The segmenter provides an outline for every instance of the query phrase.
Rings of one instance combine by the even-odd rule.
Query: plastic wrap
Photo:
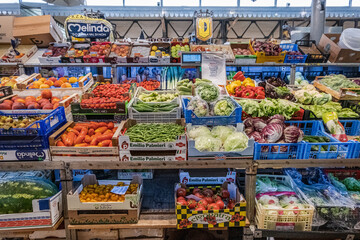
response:
[[[187,107],[188,110],[192,110],[194,114],[198,117],[203,117],[209,115],[209,107],[206,101],[202,99],[199,97],[193,97],[189,103]]]
[[[57,187],[51,182],[47,180],[39,178],[10,178],[12,179],[0,180],[0,214],[6,214],[28,212],[32,212],[32,199],[41,199],[49,197],[55,195],[58,191]]]
[[[218,100],[217,100],[213,106],[213,111],[215,116],[229,116],[234,111],[236,107],[235,103],[231,99],[230,97],[223,97]]]
[[[290,187],[285,185],[285,184],[283,181],[275,179],[271,179],[267,177],[258,177],[256,183],[256,194],[266,193],[271,192],[293,192],[293,189]]]
[[[210,83],[200,83],[196,88],[196,96],[198,96],[202,99],[209,103],[214,102],[218,99],[220,94],[220,90],[219,87],[214,84]]]

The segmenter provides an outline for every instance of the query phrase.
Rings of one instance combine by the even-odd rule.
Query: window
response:
[[[158,3],[160,6],[160,0],[125,0],[125,6],[158,6]]]
[[[274,6],[274,0],[240,0],[240,6],[249,7],[265,7]]]
[[[349,6],[349,1],[347,0],[340,0],[342,1],[336,0],[327,0],[326,2],[326,6],[331,7],[338,7]]]
[[[277,2],[277,6],[280,7],[286,7],[289,2],[291,8],[292,7],[309,7],[311,6],[311,2],[313,1],[309,0],[300,0],[302,1],[296,0],[278,0]]]
[[[352,0],[352,6],[356,7],[360,7],[360,0]]]
[[[186,6],[184,7],[189,6],[199,6],[199,0],[183,0],[179,1],[171,0],[163,0],[163,6]]]
[[[213,6],[222,7],[233,6],[237,6],[237,0],[220,0],[222,1],[216,0],[202,0],[201,4],[203,5],[201,6]]]
[[[93,0],[86,0],[87,5],[90,6],[123,6],[123,1],[121,0],[109,0],[105,1]]]

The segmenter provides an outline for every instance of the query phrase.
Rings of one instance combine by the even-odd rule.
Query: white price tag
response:
[[[202,55],[201,74],[203,79],[207,79],[212,81],[214,84],[219,85],[226,85],[226,71],[225,58],[223,53],[203,53]]]
[[[120,195],[124,195],[126,192],[129,186],[115,186],[111,191],[112,193]]]

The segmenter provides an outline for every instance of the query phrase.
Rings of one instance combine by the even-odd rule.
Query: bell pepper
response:
[[[237,80],[244,81],[245,79],[245,78],[242,72],[240,71],[238,72],[234,75],[233,80]]]
[[[245,89],[247,90],[244,90],[241,96],[241,97],[246,98],[255,98],[255,92],[250,89]]]
[[[229,94],[234,94],[236,87],[241,86],[241,81],[233,81],[233,82],[226,86],[227,90]]]

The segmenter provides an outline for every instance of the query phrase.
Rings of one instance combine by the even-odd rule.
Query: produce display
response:
[[[174,99],[178,97],[177,93],[174,94],[170,93],[159,93],[155,91],[151,91],[153,92],[142,92],[138,97],[138,99],[144,102],[170,102]]]
[[[51,91],[46,89],[41,91],[41,95],[36,97],[35,96],[31,96],[23,97],[15,96],[10,99],[5,100],[1,103],[0,104],[0,110],[7,110],[28,109],[45,109],[43,110],[51,109],[55,109],[59,106],[59,102],[67,98],[69,96],[65,96],[61,99],[57,97],[53,97]]]
[[[288,87],[287,87],[285,82],[280,78],[272,77],[270,77],[264,82],[259,83],[259,86],[265,88],[265,95],[270,98],[277,99],[279,98],[284,99],[295,102],[295,98]]]
[[[88,54],[83,56],[86,57],[95,57],[99,58],[110,55],[111,47],[110,43],[93,42],[88,51]]]
[[[296,72],[295,75],[295,85],[305,85],[309,84],[309,81],[305,79],[301,72]],[[289,83],[290,81],[290,75],[291,74],[287,75],[287,79]]]
[[[19,77],[17,76],[13,76],[9,77],[4,77],[0,78],[0,87],[5,86],[10,86],[12,88],[16,88],[17,80],[15,80]]]
[[[49,46],[42,55],[42,57],[60,57],[65,55],[68,49],[68,47],[67,46],[59,47],[52,44],[52,45]]]
[[[34,81],[27,86],[28,89],[36,89],[41,88],[39,89],[46,88],[68,88],[77,87],[77,83],[84,77],[69,77],[71,78],[62,77],[58,79],[54,77],[46,78],[42,77]]]
[[[79,48],[71,47],[73,48],[69,48],[64,57],[71,58],[79,58],[85,56],[85,55],[89,54],[89,50],[88,48],[90,47],[84,48]]]
[[[88,185],[83,188],[79,196],[80,202],[124,202],[125,200],[125,195],[128,194],[136,194],[139,186],[138,184],[133,184],[127,185],[123,182],[119,182],[118,184],[114,185],[108,184],[110,185],[96,185],[98,184]],[[115,187],[119,187],[121,186],[128,186],[128,189],[127,189],[125,194],[121,195],[113,193],[110,191]]]
[[[114,43],[111,47],[111,53],[113,53],[117,56],[122,57],[127,57],[129,55],[130,51],[130,46],[126,45],[119,45]]]
[[[193,82],[188,79],[184,79],[176,83],[176,89],[179,93],[179,95],[192,95]]]
[[[327,175],[332,184],[333,185],[343,194],[345,194],[349,196],[352,200],[358,204],[360,203],[360,181],[357,179],[353,177],[346,177],[340,180],[337,176],[336,178],[333,173],[330,173]]]
[[[130,101],[130,96],[125,94],[128,93],[131,86],[130,84],[100,84],[91,92],[92,96],[88,98],[83,98],[81,102],[81,108],[104,109],[116,109],[116,103],[121,102]]]
[[[256,142],[263,143],[296,143],[302,141],[304,134],[302,130],[296,126],[292,125],[288,126],[284,123],[285,117],[277,114],[271,117],[266,121],[260,118],[246,118],[244,121],[245,129],[244,131],[249,138],[253,138]],[[279,151],[286,151],[286,147]]]
[[[187,109],[192,111],[197,117],[203,117],[209,115],[209,107],[206,101],[201,99],[198,97],[193,97],[187,107]]]
[[[126,130],[125,135],[129,136],[131,142],[167,142],[176,141],[177,137],[185,133],[185,130],[183,126],[171,123],[141,123],[133,126]]]
[[[229,95],[238,98],[260,99],[264,99],[265,97],[265,92],[263,87],[255,87],[255,82],[250,78],[246,78],[244,77],[242,72],[240,71],[234,75],[233,80],[231,83],[226,86],[226,89]]]
[[[328,137],[322,136],[311,136],[305,135],[302,140],[311,143],[325,143],[330,142],[330,139]],[[311,145],[311,151],[313,151],[318,152],[320,147],[320,151],[337,151],[337,147],[335,146],[330,145],[330,147],[322,145]]]
[[[169,47],[165,47],[160,45],[159,46],[155,45],[154,44],[151,48],[150,56],[157,57],[170,57],[170,49]]]
[[[355,83],[347,78],[346,76],[340,74],[338,75],[329,75],[324,77],[320,80],[321,84],[322,84],[336,91],[340,91],[343,88],[360,88],[360,86]]]
[[[220,93],[219,88],[215,85],[211,83],[201,83],[196,86],[196,95],[200,97],[202,99],[209,103],[210,102],[216,101],[219,97]]]
[[[252,44],[252,46],[255,52],[265,52],[265,55],[268,56],[277,56],[282,52],[282,48],[277,44],[271,41],[262,42],[260,41],[253,41]]]
[[[150,80],[145,80],[141,82],[140,82],[139,86],[140,86],[146,89],[147,90],[152,91],[158,89],[160,86],[160,82],[158,80],[152,79],[148,79]]]
[[[111,140],[113,136],[117,129],[117,127],[114,127],[114,123],[112,122],[107,123],[103,122],[87,122],[85,123],[77,123],[72,127],[67,128],[65,132],[64,132],[56,142],[56,146],[61,147],[111,147],[113,142]]]
[[[134,57],[148,57],[150,52],[149,51],[149,47],[147,46],[133,46],[132,50],[131,51],[131,55],[129,56]]]
[[[252,55],[251,51],[248,49],[237,48],[233,48],[233,54],[236,55]]]
[[[137,111],[140,112],[168,112],[179,106],[179,104],[175,103],[158,103],[154,104],[152,103],[139,101],[131,106]]]
[[[15,49],[12,49],[6,53],[2,56],[2,60],[6,62],[11,61],[15,59],[21,59],[24,55],[25,57],[25,53],[16,51],[13,50]]]
[[[31,178],[9,178],[11,179],[1,180],[0,183],[0,214],[5,214],[24,213],[33,211],[32,200],[37,199],[42,199],[50,197],[56,194],[58,191],[57,187],[49,181],[43,179]]]
[[[177,189],[176,194],[177,199],[176,200],[176,204],[186,206],[190,209],[194,209],[196,211],[212,210],[229,209],[233,209],[235,205],[236,201],[230,198],[230,194],[228,190],[224,189],[219,189],[219,191],[215,192],[212,189],[208,188],[203,189],[195,188],[190,192],[187,192],[186,189],[181,187]]]
[[[188,136],[190,140],[195,140],[195,148],[201,152],[205,151],[210,152],[219,152],[223,151],[227,152],[236,151],[242,151],[248,147],[248,139],[246,135],[242,132],[237,131],[235,127],[231,126],[216,126],[211,129],[205,126],[195,126],[188,131]]]
[[[241,105],[243,110],[246,114],[251,116],[254,117],[269,117],[273,116],[277,114],[284,116],[287,119],[291,119],[293,115],[301,109],[299,105],[284,99],[265,99],[259,102],[258,102],[254,100],[247,99],[243,99],[245,100],[237,100],[237,102]]]
[[[298,103],[308,105],[322,105],[327,103],[331,101],[333,97],[329,94],[323,93],[318,92],[314,86],[309,84],[302,86],[302,89],[294,92],[294,95]]]
[[[6,130],[12,129],[15,128],[26,128],[30,126],[36,122],[44,119],[48,116],[46,115],[33,115],[28,117],[24,117],[14,118],[10,116],[9,116],[4,115],[0,117],[0,128]]]
[[[353,111],[352,109],[348,108],[343,108],[340,103],[330,101],[322,105],[306,105],[302,104],[298,106],[300,106],[304,109],[312,111],[316,117],[317,118],[322,118],[322,115],[327,112],[336,112],[339,118],[359,118],[359,114]]]

